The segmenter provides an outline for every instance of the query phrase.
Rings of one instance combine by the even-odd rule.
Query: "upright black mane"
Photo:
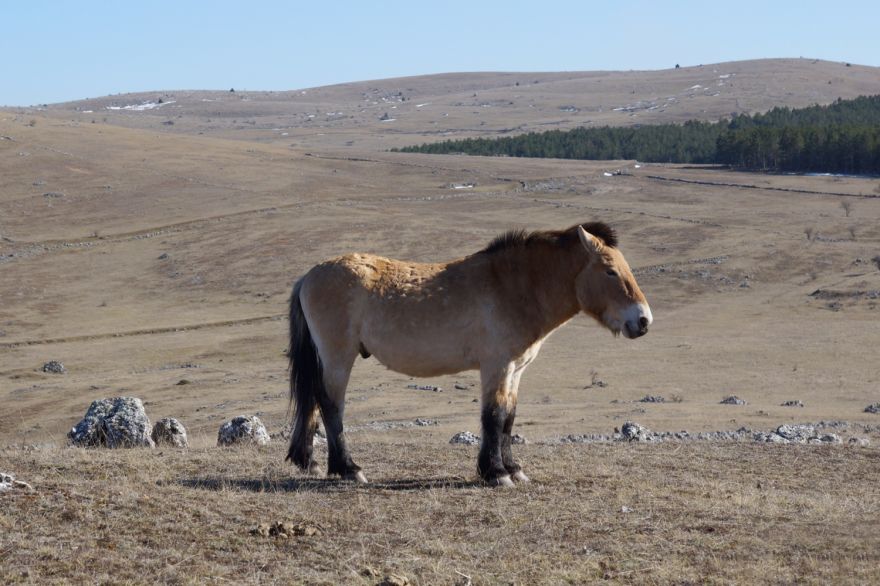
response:
[[[480,252],[490,254],[525,246],[541,242],[559,245],[568,245],[578,240],[576,229],[580,225],[589,233],[601,239],[606,246],[616,247],[618,242],[616,233],[613,228],[603,222],[590,222],[581,224],[576,224],[564,230],[550,231],[538,231],[528,232],[522,229],[510,230],[496,237]]]

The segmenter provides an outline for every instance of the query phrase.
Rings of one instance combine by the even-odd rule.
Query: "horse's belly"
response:
[[[478,363],[470,351],[466,340],[447,340],[435,333],[416,335],[398,335],[383,339],[363,339],[364,347],[381,363],[392,370],[412,376],[424,377],[455,373],[467,370],[478,368]]]

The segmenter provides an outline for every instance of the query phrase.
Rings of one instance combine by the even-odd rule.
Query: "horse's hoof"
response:
[[[518,482],[525,483],[531,482],[529,478],[522,470],[518,470],[512,474],[512,479]]]
[[[355,482],[361,484],[367,484],[368,481],[365,475],[362,471],[358,470],[358,471],[348,473],[344,475],[341,479]]]
[[[513,481],[509,475],[503,475],[488,480],[489,485],[493,487],[511,488],[515,486]]]

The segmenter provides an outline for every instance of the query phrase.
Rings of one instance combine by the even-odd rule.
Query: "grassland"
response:
[[[290,139],[268,129],[236,129],[214,115],[183,109],[172,127],[139,115],[158,112],[107,111],[107,120],[63,105],[45,110],[0,110],[0,177],[0,470],[31,484],[36,491],[0,494],[0,573],[5,582],[376,582],[392,572],[417,583],[582,583],[604,578],[631,583],[877,582],[877,433],[869,447],[771,446],[741,443],[553,445],[552,439],[567,434],[608,433],[628,419],[661,430],[771,429],[782,423],[831,419],[875,427],[880,421],[863,407],[879,400],[876,322],[880,271],[870,260],[880,253],[880,203],[877,178],[756,175],[708,168],[609,162],[498,159],[389,153],[384,148],[436,136],[418,118],[401,116],[409,134],[392,139],[386,124],[290,130]],[[501,493],[474,485],[474,450],[446,443],[458,430],[478,431],[476,372],[418,381],[388,371],[370,358],[355,365],[345,416],[353,454],[374,484],[356,487],[301,477],[282,462],[283,440],[259,450],[214,448],[219,423],[238,414],[259,414],[274,435],[286,422],[285,308],[291,282],[319,260],[354,250],[424,261],[467,255],[510,227],[550,228],[598,218],[613,224],[656,317],[650,335],[633,342],[612,337],[585,318],[577,318],[552,336],[523,379],[516,430],[532,442],[519,448],[532,485]],[[191,450],[83,451],[64,447],[66,433],[94,399],[118,395],[140,396],[151,419],[178,417],[190,432]],[[250,535],[251,528],[277,521],[317,524],[323,534],[277,539]],[[505,119],[495,106],[454,110],[475,134]],[[740,66],[741,88],[777,88],[778,70]],[[803,91],[827,92],[829,64],[805,62],[821,74],[795,68]],[[870,84],[872,68],[840,67],[842,96]],[[634,73],[624,78],[643,82],[633,100],[662,92]],[[47,360],[61,360],[69,372],[58,376],[40,371]],[[661,405],[636,402],[646,394],[679,398]],[[748,400],[745,406],[718,405],[730,393]],[[438,394],[407,388],[415,382],[440,386]],[[549,115],[559,95],[549,93],[539,102]],[[348,103],[335,97],[319,104],[330,112]],[[524,85],[496,89],[514,101]],[[311,92],[339,97],[352,88]],[[437,424],[413,427],[416,416]],[[796,398],[804,408],[781,407]]]

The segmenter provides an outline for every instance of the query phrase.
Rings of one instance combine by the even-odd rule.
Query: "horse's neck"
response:
[[[524,250],[513,250],[508,252],[511,256],[503,260],[510,270],[501,271],[505,278],[509,279],[508,288],[521,305],[520,311],[528,314],[531,325],[539,339],[544,337],[577,314],[580,308],[575,294],[575,279],[580,269],[579,265],[572,252],[568,251],[538,246]]]

